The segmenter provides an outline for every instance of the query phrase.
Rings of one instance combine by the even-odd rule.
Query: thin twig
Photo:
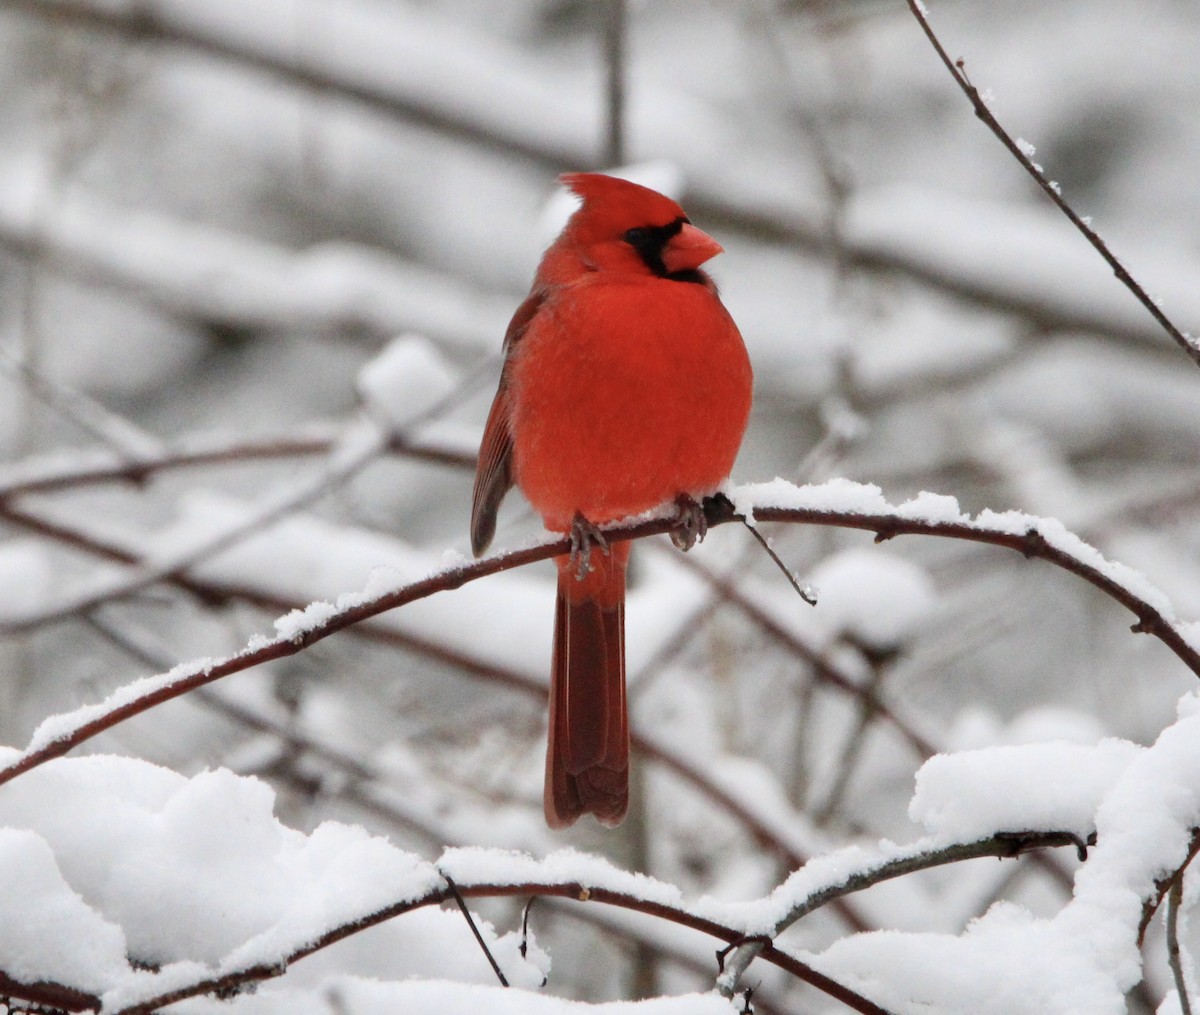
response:
[[[866,741],[869,727],[879,711],[878,694],[888,668],[885,660],[865,654],[870,667],[870,676],[856,699],[856,713],[853,727],[843,739],[841,747],[841,755],[833,769],[833,779],[822,803],[815,809],[813,817],[817,825],[825,825],[842,802]]]
[[[744,527],[749,531],[776,566],[787,579],[800,598],[810,605],[817,606],[817,596],[809,585],[801,585],[796,575],[788,568],[755,525],[743,517],[741,521]]]
[[[1200,343],[1176,327],[1159,305],[1133,277],[1112,252],[1104,240],[1063,198],[1057,185],[1048,179],[1031,158],[999,122],[967,75],[963,60],[952,60],[932,28],[920,0],[906,0],[910,10],[939,57],[970,102],[976,115],[991,131],[1052,201],[1108,264],[1116,276],[1193,362],[1200,366]]]
[[[606,73],[605,108],[606,132],[603,163],[611,168],[625,164],[625,133],[624,128],[626,99],[627,31],[628,8],[625,0],[605,0],[601,6],[601,15],[603,19],[603,45]]]
[[[1178,925],[1179,915],[1182,905],[1184,879],[1182,875],[1172,884],[1168,897],[1166,913],[1166,930],[1168,959],[1174,981],[1182,1015],[1191,1015],[1192,1011],[1184,968],[1178,933]]]
[[[1188,851],[1182,864],[1164,878],[1157,881],[1155,894],[1144,902],[1138,930],[1138,946],[1142,947],[1149,926],[1159,906],[1163,903],[1174,884],[1183,876],[1183,872],[1200,853],[1200,828],[1193,829]]]
[[[476,940],[489,962],[501,985],[507,989],[510,985],[499,965],[483,938],[454,880],[444,871],[440,871],[449,888],[451,894],[462,913]]]

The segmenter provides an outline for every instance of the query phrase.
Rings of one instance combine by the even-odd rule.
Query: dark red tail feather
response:
[[[595,570],[580,581],[567,557],[560,559],[550,699],[550,713],[544,814],[551,827],[560,828],[573,824],[582,814],[593,813],[603,825],[615,826],[624,818],[628,803],[629,738],[624,667],[624,588],[628,544],[617,544],[608,556],[592,550]]]

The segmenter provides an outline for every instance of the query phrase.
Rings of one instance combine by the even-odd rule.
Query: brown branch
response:
[[[1168,962],[1171,970],[1182,1015],[1192,1015],[1192,1008],[1188,991],[1187,980],[1184,970],[1180,944],[1178,936],[1178,918],[1183,899],[1183,877],[1179,876],[1173,884],[1168,895],[1166,924]]]
[[[802,659],[819,681],[852,696],[862,697],[864,693],[862,686],[836,666],[828,657],[785,627],[738,588],[730,578],[720,575],[695,558],[685,556],[681,562],[690,570],[704,579],[723,599],[741,612],[757,627],[790,653]],[[937,753],[940,749],[907,721],[898,715],[878,695],[872,700],[875,713],[889,722],[923,760]]]
[[[102,461],[87,462],[21,478],[20,469],[5,470],[13,479],[0,482],[0,502],[32,494],[45,494],[111,483],[126,483],[140,486],[163,472],[199,467],[288,458],[329,455],[338,441],[334,434],[314,434],[281,435],[244,440],[215,441],[203,446],[168,449],[155,456],[141,455],[134,460],[114,459],[106,455]],[[386,451],[420,461],[473,470],[476,456],[401,433],[389,438]]]
[[[1172,872],[1156,882],[1156,893],[1144,902],[1138,930],[1138,941],[1139,947],[1144,944],[1145,935],[1155,914],[1177,881],[1181,879],[1184,872],[1200,853],[1200,827],[1193,830],[1187,853],[1182,863]]]
[[[1058,208],[1101,256],[1119,280],[1195,364],[1200,365],[1200,345],[1190,336],[1180,331],[1154,300],[1113,254],[1103,238],[1065,201],[1056,185],[1052,183],[999,122],[965,72],[963,59],[953,61],[932,28],[919,0],[906,0],[910,10],[946,68],[971,103],[975,114],[992,132]]]
[[[0,784],[54,757],[59,757],[97,734],[155,706],[227,675],[295,654],[333,634],[392,609],[462,585],[482,577],[569,552],[570,539],[563,538],[457,566],[340,611],[292,637],[259,641],[232,656],[185,665],[155,680],[150,687],[130,699],[128,689],[118,692],[120,703],[111,707],[95,706],[71,721],[64,716],[51,732],[35,732],[34,742],[14,761],[0,770]],[[1051,544],[1036,528],[1036,519],[1030,519],[1030,527],[1021,534],[971,521],[933,521],[899,516],[894,510],[867,512],[765,506],[754,509],[757,519],[834,526],[874,531],[880,540],[902,534],[919,534],[960,539],[1011,548],[1028,557],[1039,557],[1079,576],[1112,597],[1140,617],[1133,630],[1155,635],[1200,677],[1200,655],[1157,608],[1095,566]],[[677,523],[674,515],[604,528],[607,539],[622,541],[671,531]],[[709,526],[741,520],[727,500],[718,497],[705,503]],[[8,632],[26,629],[26,624],[9,624]]]
[[[31,983],[23,983],[0,971],[0,999],[6,1000],[17,999],[46,1009],[69,1012],[99,1011],[102,1001],[98,996],[64,985],[42,981]]]
[[[721,992],[729,997],[736,992],[740,978],[752,961],[765,952],[766,944],[800,919],[835,900],[895,878],[953,863],[986,857],[1015,858],[1033,850],[1067,846],[1074,848],[1083,856],[1086,846],[1094,843],[1094,837],[1086,845],[1074,833],[1058,831],[1031,831],[1011,833],[1001,833],[972,843],[957,843],[934,849],[920,848],[842,877],[837,883],[815,888],[794,903],[776,922],[769,935],[747,941],[734,951],[719,981]]]
[[[633,728],[630,744],[639,755],[665,766],[740,822],[760,846],[771,851],[789,870],[803,866],[808,859],[749,808],[689,761]],[[544,702],[547,686],[523,673],[480,660],[436,642],[367,621],[351,628],[350,634],[408,650],[448,665],[473,678],[487,680]],[[274,732],[357,779],[375,777],[360,761],[335,748],[310,740],[294,730],[285,730],[229,700],[203,698],[204,702],[235,720],[260,730]],[[279,615],[303,608],[305,604],[255,590],[177,575],[169,581],[197,597],[203,604],[216,605],[239,600]],[[76,530],[11,511],[0,502],[0,517],[26,524],[35,531],[82,550],[123,563],[138,565],[140,558],[125,550],[99,541]],[[433,830],[411,815],[384,808],[381,815],[418,832],[432,841],[440,841]],[[840,903],[834,907],[848,925],[855,930],[873,929],[853,907]],[[164,662],[123,641],[118,646],[160,671],[169,667]],[[94,616],[88,622],[104,636],[115,641],[114,633]],[[358,802],[378,809],[384,806],[363,794]]]
[[[331,929],[276,962],[259,964],[215,976],[176,988],[117,1011],[112,1015],[152,1015],[157,1009],[187,998],[212,993],[230,994],[283,974],[289,965],[354,934],[405,913],[450,900],[453,896],[448,886],[428,890],[418,897],[402,901]],[[649,900],[622,891],[578,883],[525,882],[520,884],[466,883],[461,879],[457,882],[460,893],[467,898],[550,896],[582,902],[597,902],[638,912],[707,934],[728,943],[736,943],[746,939],[743,931],[679,907]],[[886,1010],[772,944],[763,946],[762,958],[864,1015],[888,1015]]]

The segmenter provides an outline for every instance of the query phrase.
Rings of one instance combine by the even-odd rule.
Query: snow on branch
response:
[[[1016,512],[984,511],[974,518],[964,515],[953,498],[928,493],[896,506],[889,504],[877,487],[838,479],[805,488],[779,480],[730,489],[730,498],[711,499],[706,508],[710,526],[740,520],[778,521],[860,529],[875,532],[877,541],[908,533],[972,541],[1013,549],[1027,557],[1045,560],[1091,583],[1137,616],[1133,631],[1151,634],[1169,648],[1195,674],[1200,677],[1200,652],[1192,642],[1197,636],[1194,625],[1179,621],[1169,600],[1140,573],[1107,559],[1056,521]],[[316,602],[277,621],[275,637],[256,636],[239,652],[226,657],[182,663],[168,672],[125,685],[103,702],[47,719],[36,730],[27,748],[0,769],[0,784],[157,705],[236,672],[297,653],[330,636],[380,614],[491,575],[569,552],[569,539],[546,537],[525,547],[471,562],[456,562],[418,578],[393,573],[379,579],[385,586],[341,595],[336,603]],[[675,523],[672,510],[666,509],[604,529],[610,540],[634,539],[670,531]],[[22,618],[20,628],[35,622],[37,618]]]
[[[686,901],[674,886],[615,867],[605,860],[566,849],[538,859],[503,849],[451,848],[432,864],[357,829],[328,821],[308,836],[285,828],[272,816],[273,793],[260,781],[217,770],[186,778],[144,761],[103,756],[58,761],[0,797],[0,850],[8,869],[25,875],[28,895],[0,898],[0,928],[0,954],[0,991],[76,1010],[101,1008],[112,1015],[143,1015],[185,998],[211,993],[227,996],[284,973],[292,963],[373,926],[450,900],[454,885],[465,898],[548,896],[633,910],[738,945],[754,939],[758,956],[858,1011],[878,1015],[886,1010],[772,939],[782,927],[848,893],[912,871],[979,856],[1013,857],[1027,850],[1075,842],[1072,832],[1025,833],[960,844],[933,837],[912,845],[841,849],[804,868],[768,897],[746,902]],[[515,986],[536,986],[544,975],[536,948],[519,956],[512,934],[499,935],[485,922],[479,932]],[[434,925],[439,940],[453,934],[451,914]],[[17,906],[41,915],[37,920],[8,918]],[[49,941],[73,940],[71,953],[47,946]],[[206,876],[215,859],[221,863],[221,878]],[[31,937],[43,946],[32,952],[25,948]],[[182,923],[173,917],[185,909],[192,917]],[[126,952],[142,960],[139,967],[126,961]],[[406,933],[430,933],[426,923]],[[254,905],[243,898],[252,882]],[[71,814],[65,824],[53,815]]]
[[[789,803],[774,793],[769,806],[746,794],[737,774],[729,779],[709,774],[700,759],[691,757],[683,745],[669,744],[653,730],[641,728],[635,719],[630,738],[636,753],[673,773],[741,824],[752,837],[790,869],[803,865],[817,844],[803,817]],[[491,658],[481,659],[464,649],[398,625],[383,617],[353,625],[348,632],[382,644],[394,646],[454,667],[455,671],[508,688],[544,703],[546,690],[544,680]],[[264,610],[301,616],[307,606],[272,588],[258,588],[239,582],[236,576],[225,580],[176,574],[166,580],[206,603],[246,602]],[[0,505],[0,516],[69,545],[120,563],[141,566],[142,558],[124,548],[106,543],[78,530]],[[355,779],[372,776],[362,759],[349,759],[341,749],[302,736],[295,731],[271,728],[273,732]],[[395,823],[441,842],[455,841],[455,835],[441,824],[435,830],[428,824],[436,807],[426,813],[402,812],[368,792],[367,805]],[[101,617],[89,616],[89,624],[123,651],[157,670],[171,669],[161,655],[137,645]],[[210,704],[234,720],[261,730],[268,718],[221,699]],[[799,644],[793,636],[747,602],[750,617],[794,651]],[[870,929],[870,923],[853,906],[837,900],[834,907],[847,925],[856,929]],[[830,674],[836,686],[849,693],[859,693],[848,677],[841,676],[827,660],[820,665],[820,672]],[[276,573],[278,568],[257,566],[250,569],[259,575]],[[312,545],[323,546],[322,540],[300,540],[290,546]],[[927,744],[923,757],[934,752]]]

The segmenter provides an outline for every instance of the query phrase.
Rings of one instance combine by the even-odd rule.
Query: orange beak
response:
[[[723,252],[721,245],[708,235],[689,223],[684,223],[679,233],[670,239],[663,250],[662,259],[667,271],[671,273],[694,270],[711,258]]]

